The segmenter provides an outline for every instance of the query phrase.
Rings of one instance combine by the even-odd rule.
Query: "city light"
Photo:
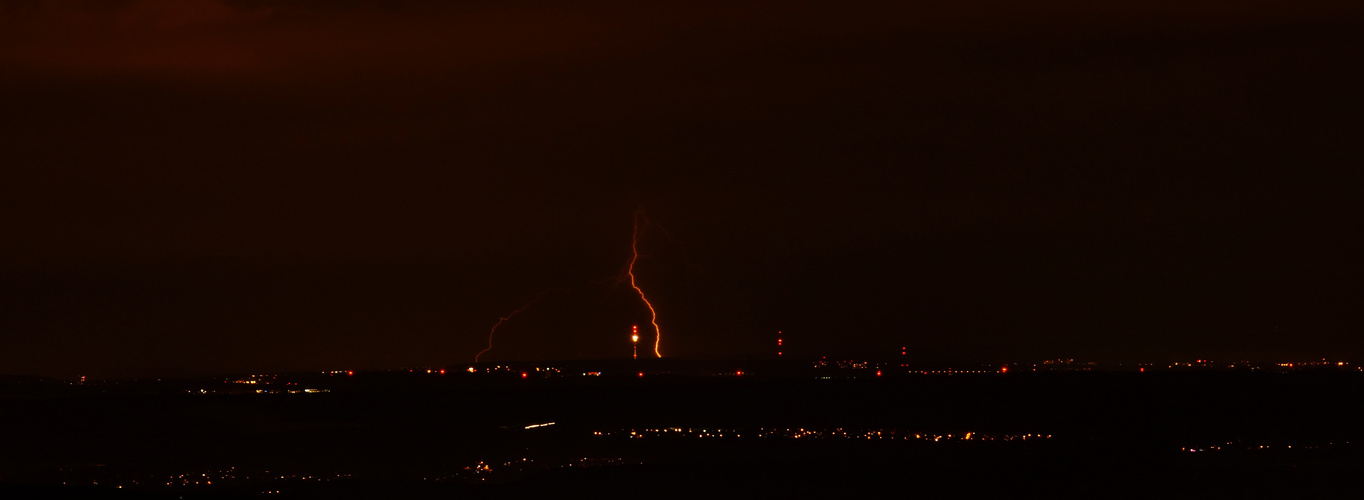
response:
[[[670,440],[691,439],[741,439],[748,435],[750,440],[794,439],[815,440],[863,440],[935,442],[986,441],[1007,442],[1052,439],[1051,434],[999,434],[970,431],[963,433],[911,433],[895,428],[867,428],[859,429],[838,427],[834,428],[774,428],[764,427],[755,429],[668,427],[663,428],[623,429],[591,432],[593,436],[606,438],[617,437],[627,439],[666,439]]]

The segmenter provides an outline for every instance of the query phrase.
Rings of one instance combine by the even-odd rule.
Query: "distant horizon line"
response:
[[[483,371],[489,367],[503,367],[521,369],[597,366],[619,369],[625,366],[636,366],[650,370],[669,365],[674,367],[720,365],[744,369],[740,364],[761,367],[806,365],[810,369],[824,368],[845,370],[904,369],[989,369],[1042,367],[1050,371],[1059,371],[1066,368],[1079,368],[1096,371],[1138,370],[1147,367],[1159,370],[1199,368],[1210,369],[1293,369],[1354,367],[1363,370],[1361,365],[1348,358],[1330,358],[1262,360],[1221,360],[1202,358],[1162,361],[1099,361],[1076,358],[1057,358],[1029,361],[930,360],[900,357],[842,357],[695,358],[674,357],[633,359],[609,358],[541,360],[506,360],[471,363],[461,362],[437,365],[403,366],[385,368],[365,367],[325,370],[303,369],[270,371],[228,370],[197,373],[173,372],[139,375],[57,376],[32,373],[0,373],[0,380],[42,379],[78,382],[84,377],[87,381],[186,379],[244,377],[274,375],[420,372],[456,375],[474,368]],[[849,364],[865,366],[840,366]]]

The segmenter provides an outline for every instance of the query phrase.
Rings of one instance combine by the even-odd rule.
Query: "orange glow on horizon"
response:
[[[637,246],[640,227],[639,224],[642,216],[642,212],[636,212],[634,223],[634,231],[632,237],[632,258],[627,269],[631,286],[640,296],[642,300],[651,312],[651,323],[655,329],[655,341],[654,350],[656,357],[661,358],[661,353],[659,348],[661,341],[661,330],[656,321],[657,315],[655,309],[645,295],[641,288],[637,284],[633,269],[639,255],[637,250]]]

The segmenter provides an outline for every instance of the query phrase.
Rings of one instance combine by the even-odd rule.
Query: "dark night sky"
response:
[[[6,0],[0,2],[0,373],[113,376],[441,365],[470,360],[497,319],[539,293],[542,299],[501,329],[491,360],[626,357],[629,325],[648,323],[647,309],[616,279],[629,259],[633,212],[640,208],[651,221],[640,242],[639,282],[659,309],[664,355],[693,358],[767,356],[780,329],[793,356],[886,356],[907,345],[919,360],[1028,360],[1069,357],[1103,360],[1357,358],[1364,354],[1364,249],[1360,168],[1364,163],[1364,6],[1354,1],[756,1]]]

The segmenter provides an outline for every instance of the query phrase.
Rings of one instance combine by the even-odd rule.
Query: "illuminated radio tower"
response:
[[[783,342],[782,338],[779,337],[777,340],[777,356],[782,356],[782,350]],[[779,336],[780,336],[782,332],[780,331],[778,332]]]
[[[631,337],[632,345],[632,359],[637,359],[637,346],[639,338],[637,329],[637,325],[632,325],[632,333]]]

